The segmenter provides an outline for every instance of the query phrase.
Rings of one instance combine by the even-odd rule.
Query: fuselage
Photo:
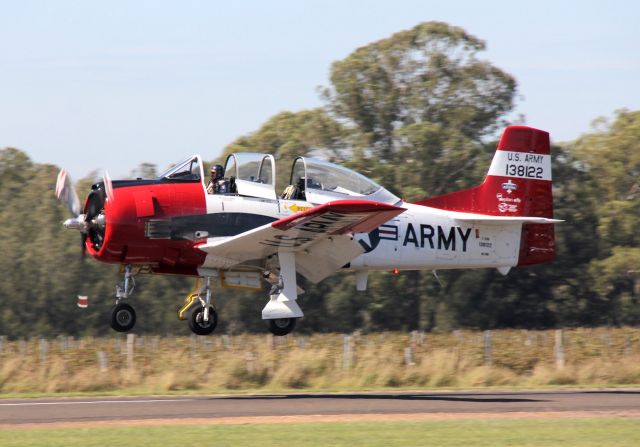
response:
[[[555,246],[552,226],[525,222],[530,216],[515,222],[533,203],[532,216],[553,216],[550,183],[550,167],[540,167],[546,178],[528,178],[526,168],[535,173],[535,166],[523,166],[523,177],[488,176],[482,186],[418,203],[407,203],[369,179],[344,167],[319,160],[299,157],[293,162],[289,183],[282,194],[276,190],[276,169],[273,155],[241,153],[227,157],[224,193],[208,193],[201,156],[196,155],[176,165],[154,180],[127,180],[95,184],[84,209],[88,236],[85,241],[88,252],[102,262],[149,266],[154,272],[193,275],[199,275],[198,268],[219,268],[220,263],[212,262],[216,254],[198,249],[204,244],[238,235],[287,217],[333,201],[352,200],[373,202],[404,208],[404,212],[366,234],[352,235],[362,248],[362,253],[344,267],[357,270],[482,268],[495,267],[503,269],[553,260]],[[495,160],[506,160],[515,153],[498,150]],[[329,225],[316,231],[331,232]],[[257,249],[255,263],[259,262],[261,251]],[[472,214],[479,206],[481,214]]]
[[[150,181],[114,182],[114,201],[104,203],[106,230],[103,245],[96,249],[88,238],[87,247],[91,255],[103,262],[144,265],[159,273],[168,273],[197,275],[197,269],[205,262],[206,254],[197,248],[209,238],[234,236],[265,224],[311,208],[317,204],[306,201],[247,197],[234,194],[223,195],[207,194],[201,182],[183,183],[166,183]],[[371,232],[353,235],[362,245],[364,253],[350,263],[350,269],[362,270],[474,268],[517,265],[520,236],[520,225],[474,225],[456,221],[454,213],[401,201],[395,205],[406,208],[405,212]]]

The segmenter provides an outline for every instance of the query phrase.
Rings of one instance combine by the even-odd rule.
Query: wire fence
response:
[[[640,328],[598,328],[541,331],[513,330],[481,331],[456,331],[444,334],[419,332],[399,333],[290,335],[283,337],[268,335],[226,335],[203,337],[173,337],[122,335],[101,338],[60,336],[52,339],[40,338],[13,340],[0,336],[0,393],[39,392],[98,391],[137,389],[142,391],[268,389],[329,389],[410,386],[432,386],[540,385],[555,384],[640,384]]]

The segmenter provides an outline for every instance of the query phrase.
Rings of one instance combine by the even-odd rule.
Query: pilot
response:
[[[207,186],[207,194],[218,194],[227,192],[227,183],[224,179],[224,168],[220,165],[215,165],[211,167],[211,177]]]

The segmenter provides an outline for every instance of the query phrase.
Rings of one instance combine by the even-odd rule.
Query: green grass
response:
[[[118,445],[142,446],[239,446],[248,445],[264,447],[289,445],[310,447],[317,446],[381,447],[434,446],[440,447],[457,446],[556,446],[571,447],[640,446],[640,423],[639,419],[607,418],[445,421],[431,422],[347,423],[225,425],[66,429],[0,430],[0,445],[7,447],[47,446],[80,447]]]

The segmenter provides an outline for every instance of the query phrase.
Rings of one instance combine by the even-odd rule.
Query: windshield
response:
[[[161,179],[175,181],[200,181],[200,169],[198,157],[190,157],[190,158],[168,169],[157,178]]]

